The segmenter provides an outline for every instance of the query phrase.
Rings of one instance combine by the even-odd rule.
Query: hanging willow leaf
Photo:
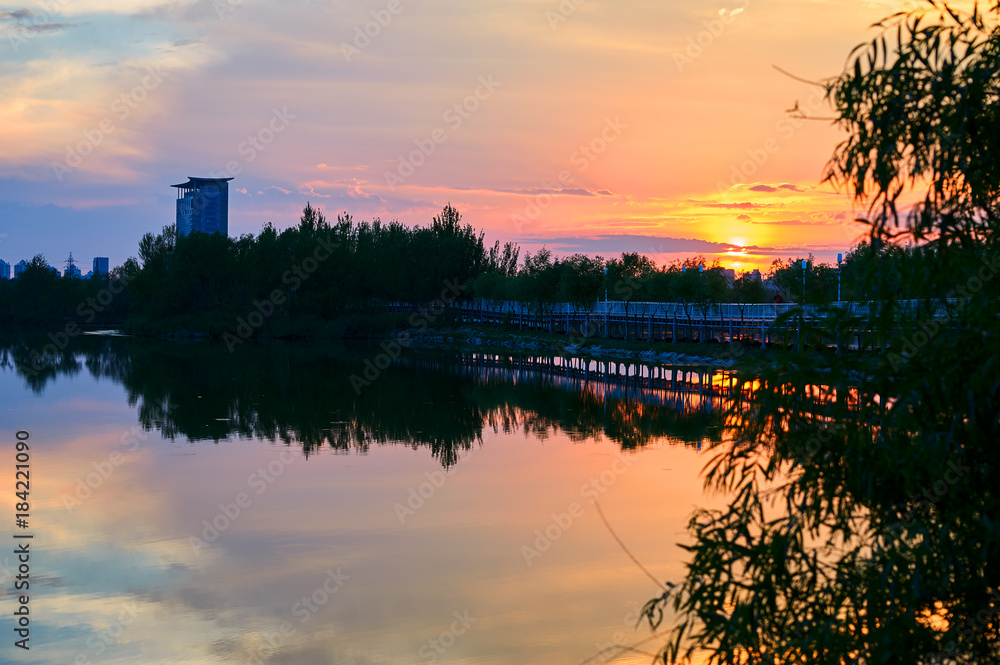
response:
[[[843,73],[827,85],[828,98],[846,135],[828,162],[826,178],[866,207],[870,239],[863,250],[870,313],[860,321],[833,313],[815,328],[820,338],[842,338],[863,329],[878,353],[828,356],[780,352],[741,373],[739,390],[753,390],[751,401],[739,400],[727,416],[729,438],[715,447],[705,486],[730,493],[726,509],[697,512],[688,526],[693,537],[684,582],[643,609],[659,623],[674,615],[677,620],[659,657],[667,664],[699,658],[710,664],[843,663],[1000,663],[1000,276],[1000,1],[968,13],[932,0],[921,10],[895,14],[878,23],[878,35],[852,52]],[[896,301],[901,282],[919,296],[916,306]],[[901,268],[899,241],[918,241]]]

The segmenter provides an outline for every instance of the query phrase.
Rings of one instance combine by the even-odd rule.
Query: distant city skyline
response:
[[[266,222],[280,229],[295,225],[307,200],[327,214],[426,225],[449,201],[492,241],[515,241],[527,252],[545,245],[557,254],[642,252],[661,262],[698,253],[739,270],[766,266],[774,258],[812,254],[830,264],[864,232],[846,195],[820,183],[824,165],[843,134],[833,127],[819,87],[802,82],[839,74],[852,47],[870,36],[869,24],[916,2],[814,0],[734,0],[713,4],[628,0],[618,3],[514,0],[496,8],[474,3],[399,3],[391,14],[380,1],[351,7],[310,3],[171,3],[154,0],[86,0],[58,5],[32,0],[0,15],[7,98],[0,171],[0,256],[10,263],[39,253],[56,262],[73,250],[82,256],[107,255],[113,267],[136,255],[139,238],[175,223],[176,199],[165,186],[184,174],[237,179],[230,193],[229,236],[259,232]]]
[[[110,264],[109,257],[93,257],[91,270],[84,272],[74,260],[73,266],[76,276],[83,278],[89,277],[93,274],[109,274],[111,269],[118,266]],[[0,258],[0,279],[11,279],[17,277],[37,254],[21,259],[15,265]],[[61,277],[71,271],[68,266],[62,270],[53,265],[49,257],[45,257],[49,268],[56,271]],[[72,252],[69,256],[72,260]]]

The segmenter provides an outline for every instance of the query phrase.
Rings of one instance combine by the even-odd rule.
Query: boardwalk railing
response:
[[[483,299],[473,299],[454,306],[451,310],[464,323],[515,326],[520,329],[541,330],[579,336],[583,338],[608,337],[654,341],[730,341],[737,338],[750,338],[764,343],[772,341],[776,333],[798,330],[799,316],[779,326],[778,319],[789,312],[801,310],[806,321],[816,320],[825,316],[823,311],[812,305],[801,307],[794,303],[740,304],[732,303],[717,303],[707,304],[609,301],[595,303],[590,309],[580,308],[571,303],[553,303],[543,304]],[[912,326],[918,313],[924,311],[925,304],[920,301],[900,301],[896,303],[902,327]],[[832,304],[865,321],[879,305],[875,303],[843,301]],[[946,305],[938,304],[932,314],[927,314],[925,319],[942,319],[948,316],[947,310],[957,305],[957,300],[953,299]],[[412,305],[397,303],[390,306],[390,311],[405,313],[413,310]],[[860,346],[867,330],[858,329],[856,343]]]

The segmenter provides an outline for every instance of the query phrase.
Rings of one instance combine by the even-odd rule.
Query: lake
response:
[[[37,664],[134,663],[193,664],[648,663],[662,642],[637,622],[643,603],[661,593],[660,583],[683,577],[687,520],[696,507],[721,504],[702,490],[703,447],[721,437],[721,401],[697,391],[643,385],[643,379],[604,381],[599,371],[577,380],[557,370],[557,359],[409,349],[393,360],[380,347],[347,347],[309,343],[246,344],[229,354],[224,345],[82,337],[47,362],[34,362],[44,339],[3,343],[1,377],[8,531],[30,539],[30,652],[15,648],[8,629],[3,660]],[[30,515],[27,529],[14,527],[15,434],[26,431],[30,460]],[[12,595],[18,559],[9,546],[0,558],[3,594]]]

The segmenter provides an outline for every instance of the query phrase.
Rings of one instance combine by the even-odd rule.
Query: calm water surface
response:
[[[449,354],[411,351],[356,392],[351,381],[380,350],[285,344],[250,345],[231,355],[221,346],[82,339],[45,368],[30,362],[39,341],[5,344],[0,379],[6,469],[14,469],[13,432],[31,431],[31,652],[13,649],[9,629],[0,660],[24,663],[315,664],[420,663],[649,663],[650,655],[611,645],[655,652],[660,645],[645,626],[635,629],[639,608],[660,589],[618,546],[600,514],[658,581],[681,578],[685,525],[694,507],[714,503],[702,492],[700,472],[707,459],[697,449],[719,433],[718,406],[692,395],[589,383],[574,386],[541,373],[470,367]],[[3,594],[12,594],[13,558],[3,554]],[[15,513],[12,491],[4,491],[7,520]]]

